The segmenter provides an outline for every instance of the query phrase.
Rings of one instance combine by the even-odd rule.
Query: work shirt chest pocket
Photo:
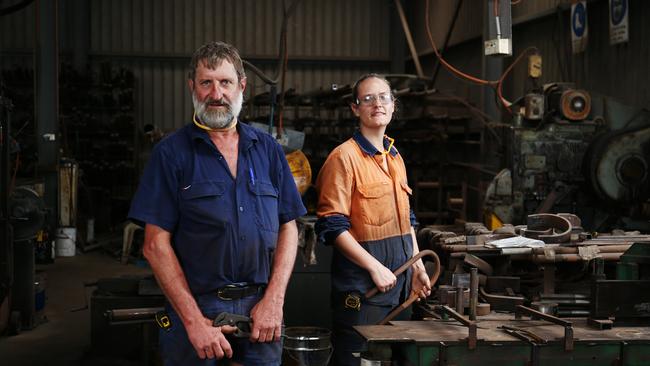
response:
[[[400,208],[400,213],[405,217],[407,222],[409,222],[410,214],[410,205],[409,198],[412,194],[412,190],[405,181],[401,181],[400,183],[402,190],[401,194],[399,196],[398,200]]]
[[[396,216],[395,207],[393,190],[389,182],[377,182],[358,186],[359,200],[358,204],[365,224],[380,226],[392,221]]]
[[[217,226],[222,227],[224,223],[228,221],[227,212],[222,207],[227,206],[227,202],[224,203],[225,183],[216,181],[206,181],[202,182],[195,182],[181,189],[180,194],[180,200],[179,204],[181,213],[181,219],[197,224],[202,224],[210,226]]]
[[[253,194],[256,208],[256,223],[261,229],[277,232],[279,228],[278,195],[278,191],[270,182],[258,181],[254,183],[250,182],[248,183],[249,189]]]

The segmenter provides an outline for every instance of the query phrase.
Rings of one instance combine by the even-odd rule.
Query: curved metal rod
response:
[[[441,268],[439,257],[431,250],[425,250],[420,252],[415,256],[408,261],[394,273],[396,273],[401,269],[406,270],[402,268],[411,264],[424,255],[428,255],[433,257],[436,265],[436,269],[435,273],[431,276],[430,281],[432,286],[437,280],[440,274]],[[412,292],[408,299],[390,312],[384,319],[377,323],[379,325],[384,325],[393,319],[398,315],[409,307],[412,303],[416,301],[419,297],[417,292]]]
[[[411,258],[396,270],[393,273],[396,277],[401,274],[407,269],[414,263],[421,258],[428,255],[432,257],[436,263],[436,272],[432,277],[431,286],[435,282],[440,274],[440,261],[437,255],[431,250],[425,250],[421,251]],[[377,294],[379,290],[376,286],[374,288],[366,292],[365,297],[367,299]]]

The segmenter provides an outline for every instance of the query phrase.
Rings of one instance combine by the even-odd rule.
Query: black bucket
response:
[[[284,365],[313,366],[327,366],[332,354],[331,331],[325,328],[313,327],[290,327],[285,329],[283,345],[285,355],[287,355]]]

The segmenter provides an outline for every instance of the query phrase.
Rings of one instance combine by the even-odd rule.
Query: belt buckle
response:
[[[233,289],[237,288],[237,286],[230,284],[229,284],[225,286],[219,289],[218,288],[217,295],[218,297],[223,300],[230,301],[228,300],[232,300],[235,298],[229,297],[224,294],[226,290],[231,288]]]
[[[361,301],[360,296],[359,296],[355,294],[348,294],[345,299],[344,302],[346,308],[354,309],[355,310],[360,311],[360,307]]]

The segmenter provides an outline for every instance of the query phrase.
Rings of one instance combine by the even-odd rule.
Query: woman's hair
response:
[[[384,77],[382,75],[375,73],[368,73],[363,75],[354,83],[352,93],[352,101],[354,104],[358,104],[358,88],[361,83],[367,79],[372,78],[376,78],[383,81],[391,88],[390,82]],[[391,90],[391,95],[392,93],[392,88]]]

